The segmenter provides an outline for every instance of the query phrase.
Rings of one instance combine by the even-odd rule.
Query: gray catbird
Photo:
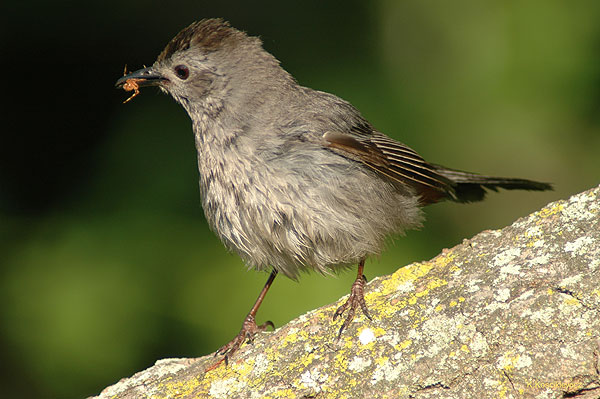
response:
[[[243,342],[273,323],[256,326],[255,314],[278,271],[295,280],[301,271],[316,270],[324,274],[358,264],[358,273],[348,300],[334,312],[334,319],[349,310],[337,336],[350,324],[358,307],[370,318],[364,299],[365,278],[363,272],[365,258],[380,253],[387,236],[420,226],[422,221],[420,207],[447,199],[458,202],[482,201],[487,189],[549,190],[550,184],[521,179],[489,177],[455,170],[427,162],[412,149],[379,132],[349,103],[331,94],[300,86],[279,64],[278,60],[263,49],[260,40],[234,28],[221,19],[206,19],[192,24],[177,34],[161,53],[153,65],[121,77],[115,86],[135,91],[144,86],[157,86],[182,105],[192,120],[198,159],[202,205],[209,225],[229,249],[237,253],[251,266],[259,270],[272,270],[266,284],[235,338],[216,352],[226,359],[238,349]]]

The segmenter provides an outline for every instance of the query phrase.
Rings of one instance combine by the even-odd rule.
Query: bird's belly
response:
[[[337,164],[311,163],[299,171],[288,166],[278,169],[273,165],[266,166],[258,164],[251,167],[232,164],[213,164],[211,168],[201,169],[201,187],[203,207],[208,222],[212,229],[229,249],[239,254],[249,265],[259,269],[274,268],[291,278],[296,278],[301,270],[315,270],[326,273],[340,266],[349,266],[372,254],[378,254],[382,249],[386,236],[420,224],[420,213],[414,198],[398,192],[393,186],[386,183],[349,161]]]

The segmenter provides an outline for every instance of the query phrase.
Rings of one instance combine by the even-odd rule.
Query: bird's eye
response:
[[[186,66],[182,65],[177,65],[174,69],[175,72],[177,76],[178,77],[183,80],[187,79],[189,76],[189,70]]]

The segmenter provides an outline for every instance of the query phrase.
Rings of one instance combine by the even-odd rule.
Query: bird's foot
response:
[[[245,319],[242,325],[240,332],[228,343],[216,351],[214,356],[223,356],[221,359],[206,369],[206,372],[214,369],[224,362],[227,365],[231,356],[239,349],[244,342],[251,342],[257,333],[264,331],[269,327],[274,328],[274,324],[270,321],[268,321],[259,326],[256,324],[254,316],[249,314]]]
[[[355,281],[352,286],[350,295],[345,303],[338,307],[332,319],[335,320],[340,316],[348,309],[348,313],[345,320],[339,330],[337,338],[338,340],[341,336],[342,332],[347,328],[354,318],[357,308],[360,308],[365,316],[370,320],[372,320],[367,307],[364,297],[364,289],[367,281],[365,276],[361,274]]]

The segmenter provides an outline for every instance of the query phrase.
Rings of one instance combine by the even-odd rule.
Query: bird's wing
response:
[[[407,146],[373,130],[367,131],[363,127],[351,133],[327,132],[323,135],[326,147],[340,154],[359,161],[383,175],[393,180],[413,187],[421,196],[424,203],[436,202],[444,198],[455,198],[453,181],[437,172],[435,167],[427,162],[413,150]]]

